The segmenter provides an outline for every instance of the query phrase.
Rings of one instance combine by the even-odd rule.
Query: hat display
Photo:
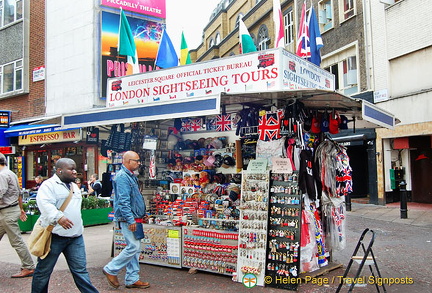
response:
[[[345,115],[341,115],[340,118],[339,130],[340,129],[348,129],[348,119]]]
[[[210,156],[209,155],[205,161],[204,159],[204,165],[208,166],[209,167],[215,166],[214,165],[214,163],[216,160],[215,156],[211,155]]]
[[[224,168],[228,168],[235,165],[235,160],[230,156],[226,155],[225,157],[224,155],[222,167]]]

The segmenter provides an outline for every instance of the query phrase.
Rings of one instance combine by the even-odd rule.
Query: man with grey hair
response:
[[[0,241],[5,234],[7,234],[11,245],[16,251],[21,260],[22,267],[20,273],[10,276],[13,278],[23,278],[33,276],[35,265],[28,248],[22,238],[18,220],[27,221],[27,216],[22,207],[22,199],[19,186],[18,179],[15,173],[8,169],[6,157],[0,152]]]

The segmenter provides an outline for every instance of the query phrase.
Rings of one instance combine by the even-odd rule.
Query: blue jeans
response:
[[[125,285],[131,285],[139,280],[139,257],[141,250],[141,241],[135,239],[133,232],[129,230],[127,222],[119,222],[121,230],[126,242],[126,247],[121,251],[119,255],[112,259],[104,268],[106,272],[112,275],[117,275],[122,268],[126,267],[125,281]]]
[[[74,279],[76,285],[80,292],[86,293],[91,292],[99,292],[92,284],[86,267],[86,256],[84,240],[82,235],[74,238],[68,237],[63,237],[53,234],[52,237],[51,250],[45,259],[38,258],[38,262],[34,274],[32,282],[32,293],[43,293],[48,292],[48,287],[51,274],[60,254],[63,253]]]

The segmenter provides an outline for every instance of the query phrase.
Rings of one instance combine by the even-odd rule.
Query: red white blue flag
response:
[[[275,140],[281,138],[280,129],[281,121],[283,117],[283,110],[279,110],[275,111],[268,111],[263,115],[259,117],[259,124],[258,128],[259,140],[268,141]]]

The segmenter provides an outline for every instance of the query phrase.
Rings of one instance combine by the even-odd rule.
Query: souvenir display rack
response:
[[[181,245],[182,241],[182,234],[181,227],[171,226],[163,226],[148,224],[143,224],[145,238],[141,240],[142,244],[142,249],[140,257],[140,262],[149,264],[153,264],[171,267],[182,268],[182,249]]]
[[[298,172],[291,173],[272,173],[271,178],[269,216],[268,241],[267,258],[266,275],[271,277],[272,282],[266,283],[266,286],[281,288],[289,290],[297,290],[298,282],[277,282],[277,280],[286,279],[296,280],[300,271],[300,238],[301,216],[301,192],[298,183]]]
[[[171,267],[180,268],[182,267],[182,234],[181,227],[169,226],[171,227],[148,224],[143,224],[145,238],[141,240],[142,251],[139,258],[139,262],[142,263],[152,264]],[[121,234],[121,229],[115,228],[114,231],[114,257],[118,255],[126,246],[126,242],[122,233]]]
[[[189,268],[193,268],[214,273],[229,275],[233,275],[236,271],[236,267],[238,252],[238,233],[220,230],[207,229],[187,226],[183,226],[183,267]]]
[[[240,203],[240,214],[239,237],[238,245],[239,249],[237,268],[238,281],[242,282],[244,277],[252,273],[257,279],[257,285],[264,286],[265,269],[266,261],[267,229],[269,194],[269,172],[261,173],[251,173],[247,171],[243,171],[242,178],[242,193]]]

